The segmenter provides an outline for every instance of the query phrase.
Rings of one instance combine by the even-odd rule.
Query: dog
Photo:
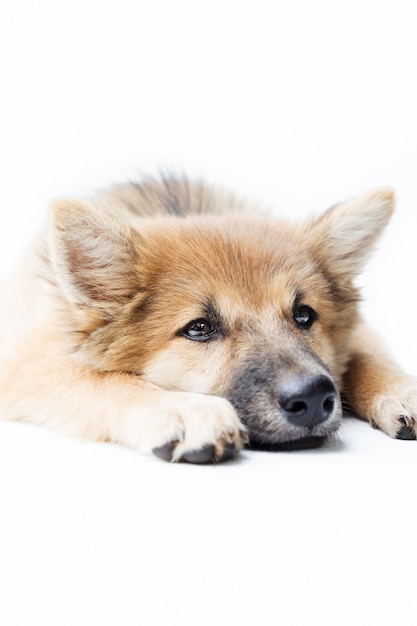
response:
[[[3,418],[46,424],[76,436],[92,440],[116,442],[167,460],[194,463],[220,462],[235,456],[245,445],[255,449],[278,450],[317,447],[334,437],[346,408],[395,439],[417,439],[417,379],[406,375],[382,349],[380,339],[365,326],[358,312],[359,293],[354,280],[393,213],[394,192],[386,187],[341,203],[318,215],[296,222],[281,220],[224,190],[182,177],[161,176],[115,187],[87,200],[62,200],[52,203],[48,228],[34,244],[4,290],[0,350],[0,411]]]

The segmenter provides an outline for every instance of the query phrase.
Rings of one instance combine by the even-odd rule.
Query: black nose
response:
[[[296,384],[291,384],[291,390],[286,392],[282,391],[279,398],[279,402],[286,415],[288,421],[294,425],[312,428],[328,419],[333,413],[337,395],[335,387],[332,381],[327,376],[318,376],[307,380],[302,379]]]

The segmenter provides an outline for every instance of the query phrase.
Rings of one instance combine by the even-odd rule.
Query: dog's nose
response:
[[[301,381],[296,385],[291,385],[291,391],[282,391],[279,398],[279,402],[289,422],[295,425],[311,428],[327,420],[332,414],[335,406],[337,394],[334,384],[328,377],[322,375],[316,377]]]

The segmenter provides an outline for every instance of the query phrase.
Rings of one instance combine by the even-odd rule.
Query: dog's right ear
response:
[[[50,259],[57,283],[70,302],[78,305],[92,307],[102,311],[103,315],[110,315],[122,304],[130,299],[140,288],[140,263],[144,242],[136,230],[101,210],[92,203],[67,200],[53,202],[50,214],[49,241]]]

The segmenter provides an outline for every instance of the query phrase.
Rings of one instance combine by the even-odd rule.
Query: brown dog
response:
[[[57,201],[51,211],[49,231],[36,245],[10,283],[3,312],[0,363],[0,406],[3,417],[52,425],[78,436],[99,440],[112,440],[169,460],[196,462],[220,461],[235,455],[244,444],[265,449],[286,449],[321,445],[338,427],[342,417],[342,397],[353,411],[394,438],[416,439],[417,381],[403,373],[380,348],[380,342],[362,325],[357,308],[359,296],[353,281],[390,217],[394,200],[391,189],[378,190],[336,206],[317,218],[294,224],[270,218],[229,194],[185,179],[162,179],[118,187],[89,201]]]

